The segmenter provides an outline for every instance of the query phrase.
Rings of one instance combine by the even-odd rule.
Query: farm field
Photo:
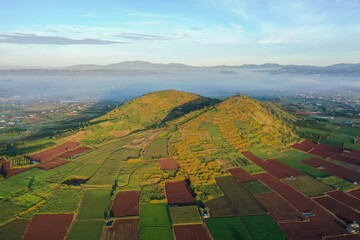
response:
[[[144,96],[148,104],[134,100],[137,107],[144,110],[140,114],[131,102],[120,106],[105,116],[95,119],[68,133],[44,141],[47,145],[34,151],[28,151],[28,155],[11,157],[0,161],[0,174],[3,162],[15,164],[13,170],[31,168],[10,177],[0,179],[0,235],[16,230],[25,231],[27,221],[37,221],[38,216],[71,215],[73,223],[66,226],[66,239],[77,240],[84,239],[95,240],[182,239],[186,240],[269,239],[313,239],[347,233],[344,222],[360,221],[359,207],[360,201],[360,192],[357,185],[349,182],[359,180],[360,167],[341,159],[346,158],[353,160],[360,158],[360,152],[308,142],[294,144],[303,141],[297,134],[293,117],[271,103],[257,102],[247,97],[235,96],[190,113],[181,112],[178,107],[186,109],[188,104],[193,105],[198,96],[184,97],[191,102],[180,103],[171,90],[171,104],[163,97],[151,97],[153,93]],[[159,100],[170,106],[167,110],[156,112]],[[42,163],[29,165],[27,156],[36,156]],[[61,237],[64,230],[54,229]],[[84,132],[83,136],[76,137],[77,131]],[[22,238],[14,233],[14,239]],[[180,114],[181,118],[171,118]],[[330,154],[332,158],[323,158]],[[320,139],[320,143],[328,140]]]
[[[67,240],[77,240],[81,239],[94,240],[99,240],[101,237],[102,232],[104,224],[104,220],[76,220],[73,224],[71,228],[67,237]]]
[[[242,183],[249,192],[254,196],[272,192],[273,191],[259,181],[255,180],[250,182]]]
[[[174,226],[174,232],[177,240],[211,240],[211,239],[208,232],[203,224],[193,224],[191,225],[180,225]]]
[[[177,181],[175,182],[166,182],[165,185],[167,200],[169,204],[176,204],[193,203],[195,202],[195,198],[194,198],[190,188],[186,182],[184,181]]]
[[[236,209],[231,203],[225,196],[222,196],[205,202],[205,205],[210,209],[210,213],[211,217],[216,217],[214,218],[221,217],[230,217],[237,216],[237,212]]]
[[[314,156],[295,150],[289,150],[291,151],[284,152],[285,157],[281,157],[277,159],[279,161],[286,165],[299,171],[314,177],[315,178],[321,177],[326,177],[330,176],[330,175],[319,170],[302,162],[302,160],[308,159]]]
[[[139,215],[139,194],[141,194],[137,191],[122,191],[117,193],[113,202],[110,212],[110,216],[115,217],[137,216]]]
[[[114,222],[112,227],[110,227],[104,228],[102,235],[101,240],[138,240],[139,238],[138,219],[127,219],[125,220],[117,220]]]
[[[84,195],[82,200],[81,205],[78,216],[78,219],[102,219],[109,208],[110,204],[110,189],[90,189],[84,191]]]
[[[180,207],[171,207],[170,206],[169,211],[173,225],[186,224],[192,224],[201,223],[200,213],[199,212],[197,206],[182,206]]]
[[[283,239],[284,240],[289,239],[281,229],[271,217],[267,215],[256,215],[254,216],[242,216],[241,219],[244,223],[246,227],[249,231],[253,239],[275,239],[279,240]],[[263,226],[260,229],[259,226]]]
[[[44,204],[30,212],[26,213],[23,217],[31,216],[35,214],[42,213],[42,214],[49,213],[76,213],[81,201],[82,195],[82,189],[78,188],[59,188],[52,193],[48,199],[46,199]]]
[[[168,213],[168,209],[167,204],[163,203],[159,203],[155,204],[141,204],[140,207],[140,225],[141,227],[145,227],[150,226],[148,227],[163,226],[169,226],[171,225],[170,220]]]
[[[214,218],[206,219],[205,222],[211,234],[215,240],[239,240],[237,239],[251,240],[253,239],[249,231],[243,221],[238,217],[230,217],[228,218]]]
[[[31,219],[29,224],[24,234],[23,240],[46,239],[63,239],[66,235],[72,223],[74,218],[74,214],[44,214],[40,215],[36,215]]]
[[[17,219],[1,227],[0,228],[0,239],[5,240],[21,240],[26,228],[28,223],[29,223],[29,220],[21,219]]]
[[[300,192],[310,197],[313,197],[322,195],[326,192],[329,191],[334,190],[333,188],[309,176],[302,176],[298,177],[294,180],[288,180],[286,179],[281,181],[291,186]]]
[[[173,232],[171,226],[157,226],[153,227],[149,226],[144,226],[146,227],[140,227],[140,239],[151,240],[172,240],[174,239]]]
[[[255,196],[256,198],[260,203],[270,214],[277,222],[281,222],[300,221],[304,220],[304,218],[300,212],[298,211],[292,206],[284,199],[277,194],[277,193],[273,192],[269,193],[262,194]]]
[[[151,142],[145,149],[144,158],[147,159],[153,159],[164,158],[168,156],[168,149],[167,151],[168,143],[168,139],[166,138],[157,138]]]
[[[303,162],[316,168],[322,167],[321,170],[322,171],[329,174],[345,179],[351,182],[359,182],[360,180],[360,174],[349,169],[344,168],[322,160],[315,158],[311,158],[303,161]]]
[[[224,177],[220,177],[216,179],[217,183],[231,203],[236,209],[238,215],[249,215],[265,213],[265,211],[259,204],[253,196],[241,183],[237,182],[235,178],[231,176]]]

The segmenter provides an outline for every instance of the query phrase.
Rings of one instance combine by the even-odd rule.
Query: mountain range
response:
[[[160,63],[154,63],[135,60],[137,61],[128,61],[106,65],[84,64],[71,66],[63,68],[49,68],[29,67],[23,68],[19,67],[7,69],[4,67],[0,67],[0,73],[9,75],[24,74],[79,74],[83,75],[102,74],[151,74],[185,72],[217,72],[227,74],[235,74],[242,71],[258,71],[267,72],[273,74],[324,74],[347,75],[360,75],[360,63],[354,64],[348,63],[344,63],[327,66],[295,65],[282,65],[274,63],[256,64],[233,65],[233,66],[226,65],[212,66],[193,66],[177,63],[162,64]]]

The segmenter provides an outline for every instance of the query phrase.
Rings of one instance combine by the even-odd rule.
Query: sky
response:
[[[25,66],[60,67],[81,64],[107,64],[125,61],[140,60],[161,63],[182,63],[199,66],[255,64],[269,63],[319,65],[328,65],[347,62],[352,63],[360,62],[360,0],[205,0],[75,0],[30,0],[0,0],[0,66]]]

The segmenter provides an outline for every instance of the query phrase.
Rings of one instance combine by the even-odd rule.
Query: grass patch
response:
[[[247,189],[252,193],[250,194],[257,195],[266,193],[270,193],[273,191],[259,181],[255,180],[257,181],[245,182],[247,183],[242,183],[245,187]]]
[[[158,138],[153,141],[145,148],[144,157],[146,159],[152,159],[166,157],[168,156],[168,152],[167,148],[168,144],[168,139],[166,138]]]
[[[216,240],[250,240],[254,239],[252,238],[250,233],[242,220],[238,217],[232,217],[230,218],[213,218],[205,219],[206,224],[211,234],[214,238]],[[263,238],[266,239],[271,239],[269,238]],[[262,227],[264,226],[259,226]]]
[[[201,218],[197,207],[195,206],[183,206],[181,207],[173,207],[169,209],[172,222],[173,225],[180,224],[190,224],[201,223]]]
[[[81,220],[75,222],[70,230],[70,231],[68,235],[67,240],[77,240],[81,239],[92,240],[97,240],[101,239],[102,229],[103,229],[104,221],[100,220],[87,220],[81,221]]]
[[[106,215],[109,208],[111,202],[110,195],[110,190],[108,189],[91,189],[85,191],[78,217],[78,219],[98,219],[102,218]]]
[[[141,204],[140,207],[140,226],[143,227],[153,227],[166,226],[170,226],[170,220],[169,218],[167,204],[163,203],[160,203],[156,204]]]
[[[334,190],[333,188],[321,182],[320,182],[313,178],[305,175],[306,176],[300,176],[295,179],[297,180],[281,180],[285,183],[291,186],[306,195],[310,197],[313,197],[322,195],[326,192],[329,191]]]

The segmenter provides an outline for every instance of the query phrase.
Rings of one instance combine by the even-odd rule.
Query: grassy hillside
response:
[[[100,143],[111,138],[124,136],[132,132],[137,130],[160,126],[165,122],[182,116],[190,112],[212,104],[217,101],[190,93],[173,90],[165,90],[147,94],[132,100],[111,111],[105,115],[91,121],[91,126],[86,129],[91,130],[84,139],[84,143]]]

